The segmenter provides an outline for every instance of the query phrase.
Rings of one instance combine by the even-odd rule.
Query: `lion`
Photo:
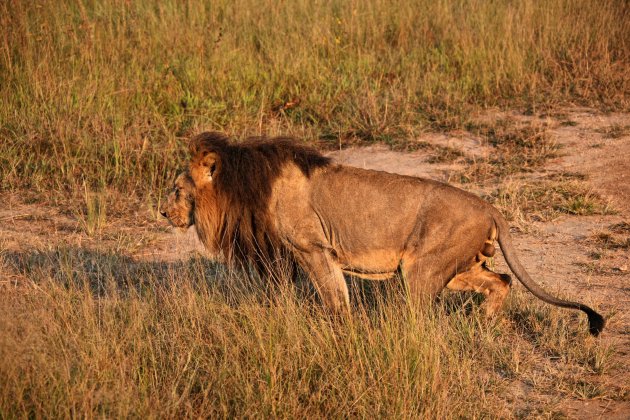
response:
[[[195,189],[192,179],[186,171],[177,176],[172,189],[164,202],[160,208],[160,214],[169,221],[171,225],[179,230],[184,231],[194,225],[194,215],[195,203],[194,199]]]
[[[487,260],[494,255],[496,240],[511,270],[525,287],[538,298],[550,304],[583,311],[587,314],[590,333],[596,336],[604,329],[605,320],[600,314],[584,304],[563,300],[550,295],[535,283],[518,260],[507,222],[496,208],[475,195],[438,181],[339,165],[312,148],[301,145],[291,138],[250,138],[238,143],[218,132],[204,132],[192,138],[190,144],[191,161],[186,175],[188,191],[195,199],[182,209],[186,215],[180,217],[166,210],[167,217],[194,224],[201,241],[211,253],[221,254],[228,263],[251,264],[260,272],[269,271],[277,258],[292,258],[307,275],[325,306],[335,313],[347,313],[350,309],[349,294],[344,274],[372,280],[387,280],[401,272],[411,301],[416,304],[435,297],[445,288],[484,293],[486,314],[490,317],[499,311],[510,289],[510,275],[494,273],[487,266]]]

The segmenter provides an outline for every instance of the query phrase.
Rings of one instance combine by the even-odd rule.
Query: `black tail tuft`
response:
[[[589,329],[590,334],[596,337],[601,333],[605,325],[605,320],[600,314],[589,308],[586,308],[589,310],[583,309],[586,313],[588,317]]]

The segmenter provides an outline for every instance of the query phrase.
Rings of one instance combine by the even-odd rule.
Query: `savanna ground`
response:
[[[620,1],[528,1],[264,2],[86,2],[69,0],[62,2],[3,2],[0,10],[0,162],[0,417],[134,416],[289,417],[513,417],[628,418],[630,414],[630,258],[630,49],[630,5]],[[588,337],[583,315],[550,307],[539,302],[516,284],[502,316],[488,321],[481,315],[478,296],[446,293],[440,302],[418,313],[405,306],[403,285],[352,281],[354,316],[343,326],[323,313],[306,284],[274,291],[275,295],[206,259],[193,233],[174,234],[156,211],[173,176],[185,165],[187,137],[203,129],[218,129],[237,136],[288,133],[320,148],[347,164],[439,179],[480,194],[500,208],[511,223],[521,258],[533,277],[553,293],[593,305],[609,319],[601,338]],[[500,256],[495,269],[506,272]]]

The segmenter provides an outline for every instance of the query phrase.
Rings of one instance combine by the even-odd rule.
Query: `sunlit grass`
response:
[[[4,267],[30,279],[3,289],[0,299],[0,408],[3,417],[42,416],[174,417],[187,416],[235,417],[252,416],[294,417],[314,416],[475,417],[510,415],[507,388],[512,381],[538,381],[537,390],[564,396],[594,396],[617,397],[617,390],[603,388],[595,377],[581,376],[573,381],[569,373],[577,369],[591,376],[608,371],[611,349],[591,338],[580,315],[550,308],[516,292],[499,319],[485,320],[474,296],[446,294],[442,302],[419,311],[410,310],[398,286],[353,293],[353,316],[348,320],[331,319],[311,297],[288,286],[276,290],[272,299],[257,286],[199,258],[180,263],[138,263],[116,255],[61,247],[50,252],[3,253]],[[555,366],[541,376],[541,366]],[[548,414],[549,407],[537,407]]]
[[[0,5],[0,183],[3,189],[29,188],[60,193],[79,190],[86,181],[92,189],[105,185],[142,194],[158,190],[183,161],[185,137],[201,129],[219,129],[236,135],[288,133],[335,148],[353,137],[370,141],[400,142],[424,128],[443,129],[463,126],[470,111],[494,105],[535,109],[563,103],[582,103],[605,109],[628,109],[629,12],[626,2],[581,0],[490,2],[473,0],[448,2],[372,1],[366,2],[324,1],[258,2],[247,0],[232,2],[126,1],[100,2],[71,0],[31,2],[17,0]]]
[[[116,236],[115,253],[49,245],[37,251],[7,251],[0,242],[0,417],[354,417],[431,418],[515,416],[509,388],[515,381],[560,398],[627,398],[627,391],[604,387],[597,378],[611,369],[611,347],[589,337],[581,315],[554,309],[514,292],[501,318],[483,319],[476,297],[447,294],[441,303],[413,313],[395,285],[385,298],[369,290],[353,293],[353,316],[346,322],[330,319],[308,289],[281,288],[271,300],[264,287],[198,258],[182,263],[138,262],[124,255],[146,240],[108,226],[123,217],[139,219],[136,204],[143,203],[154,220],[164,186],[185,162],[187,136],[202,129],[217,129],[235,135],[290,134],[329,149],[359,142],[381,142],[405,149],[406,141],[423,130],[467,129],[486,138],[496,150],[487,160],[472,162],[461,175],[462,181],[477,182],[539,168],[558,151],[544,126],[471,126],[468,115],[492,105],[535,112],[558,105],[581,104],[604,110],[628,110],[630,16],[627,2],[583,0],[515,1],[286,1],[183,2],[179,1],[15,1],[0,3],[0,192],[18,192],[25,201],[51,201],[70,211],[97,250],[100,238]],[[498,205],[516,211],[526,208],[552,219],[559,212],[582,214],[602,213],[606,207],[590,191],[554,182],[499,191]],[[433,147],[436,163],[464,159],[459,150],[420,143],[416,147]],[[553,407],[532,401],[530,410],[542,416],[554,416]],[[625,134],[622,125],[607,129],[610,138]]]
[[[507,183],[497,190],[492,199],[494,205],[498,207],[509,220],[517,222],[531,222],[532,220],[548,222],[557,218],[562,214],[583,215],[591,215],[598,214],[602,215],[615,214],[616,210],[610,201],[604,198],[582,181],[561,179],[561,180],[542,179],[535,182],[512,181]]]

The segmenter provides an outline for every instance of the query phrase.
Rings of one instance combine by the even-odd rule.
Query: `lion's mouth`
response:
[[[171,226],[182,232],[187,230],[193,225],[189,223],[179,219],[170,219],[169,217],[168,221]]]

